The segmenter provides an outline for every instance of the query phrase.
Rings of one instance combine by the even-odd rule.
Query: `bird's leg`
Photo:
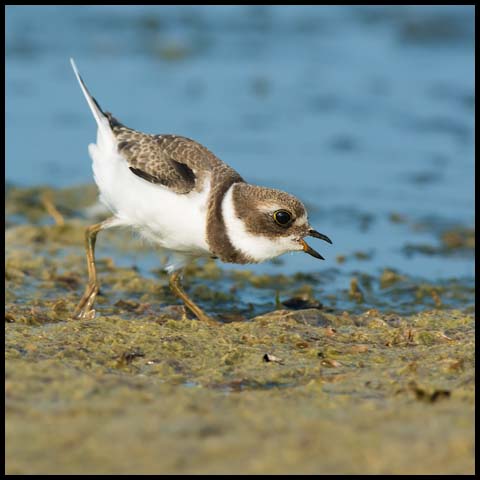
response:
[[[180,282],[180,271],[176,271],[171,274],[169,282],[170,282],[170,287],[173,293],[183,301],[185,305],[199,320],[204,321],[211,324],[218,324],[208,316],[199,306],[194,303],[181,287]]]
[[[95,311],[92,307],[94,303],[99,290],[97,278],[94,253],[97,233],[102,230],[111,226],[112,218],[91,226],[86,229],[85,236],[85,243],[87,260],[88,276],[88,283],[84,293],[73,314],[73,318],[78,319],[93,319],[95,315]]]

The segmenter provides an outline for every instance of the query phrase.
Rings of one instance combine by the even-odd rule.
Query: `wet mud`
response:
[[[6,472],[12,474],[119,473],[374,473],[379,474],[474,473],[474,281],[424,282],[386,267],[376,275],[359,271],[348,280],[349,287],[324,295],[324,283],[338,281],[341,264],[325,273],[260,275],[207,262],[190,266],[185,279],[185,289],[219,322],[210,326],[191,318],[168,289],[168,279],[161,269],[163,258],[127,232],[111,230],[98,235],[97,260],[100,282],[96,319],[83,322],[70,317],[83,291],[87,277],[84,250],[84,228],[102,215],[90,207],[96,194],[92,186],[60,190],[41,188],[24,189],[8,186],[6,196],[5,260],[6,402]],[[464,252],[475,248],[468,230],[440,234],[442,248]]]

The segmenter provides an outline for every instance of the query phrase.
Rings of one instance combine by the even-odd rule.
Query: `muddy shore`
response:
[[[85,226],[90,223],[84,212],[95,196],[95,187],[59,190],[7,188],[6,202],[5,328],[6,332],[6,472],[10,474],[135,473],[313,473],[462,474],[474,472],[474,284],[460,281],[422,282],[386,268],[378,277],[360,273],[351,279],[350,288],[332,297],[319,295],[320,279],[314,275],[255,275],[248,272],[233,272],[212,262],[190,267],[185,287],[219,321],[217,326],[206,325],[191,318],[171,293],[159,259],[148,272],[134,266],[137,257],[117,260],[133,250],[139,258],[151,251],[127,233],[102,232],[97,254],[101,287],[95,320],[77,321],[70,318],[87,278],[83,246]],[[474,248],[474,230],[467,229],[441,234],[427,254],[470,254]],[[258,291],[252,302],[242,301],[244,290]]]

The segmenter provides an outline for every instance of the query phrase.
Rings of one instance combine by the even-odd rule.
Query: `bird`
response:
[[[99,290],[95,259],[95,247],[97,235],[100,231],[115,227],[128,227],[138,232],[141,237],[172,254],[172,258],[166,267],[171,290],[198,319],[211,324],[218,323],[195,303],[182,288],[181,281],[184,267],[196,259],[204,257],[215,258],[225,263],[244,264],[259,263],[291,251],[302,251],[318,259],[325,259],[304,240],[307,235],[331,243],[329,237],[313,229],[308,220],[307,210],[301,201],[291,194],[275,189],[251,184],[245,181],[239,173],[221,160],[203,145],[187,137],[170,134],[147,134],[125,126],[110,113],[103,110],[89,91],[71,57],[70,62],[81,89],[97,125],[96,143],[89,144],[88,149],[92,162],[93,176],[99,192],[99,199],[112,215],[105,220],[88,227],[85,233],[88,280],[85,291],[73,313],[73,319],[93,319],[95,315],[94,303]]]

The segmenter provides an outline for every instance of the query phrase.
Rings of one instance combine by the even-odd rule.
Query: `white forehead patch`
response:
[[[225,195],[222,204],[222,212],[226,228],[227,234],[233,246],[245,255],[253,259],[254,262],[261,262],[275,257],[291,251],[302,250],[302,245],[291,236],[287,237],[283,236],[276,239],[271,239],[267,237],[253,234],[248,232],[242,219],[237,216],[233,202],[233,193],[234,183],[229,189]]]
[[[308,223],[308,219],[306,214],[298,218],[295,223],[296,223],[297,226],[301,226],[309,224]]]

